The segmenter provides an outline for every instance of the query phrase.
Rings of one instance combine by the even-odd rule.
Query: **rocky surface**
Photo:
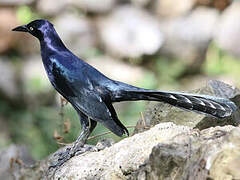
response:
[[[60,12],[64,10],[68,4],[68,1],[64,0],[58,0],[56,4],[56,1],[40,0],[42,1],[37,1],[37,10],[41,13],[47,15],[56,15]]]
[[[232,126],[225,126],[223,127],[218,127],[206,129],[202,131],[196,131],[192,130],[189,132],[181,133],[171,139],[171,143],[160,143],[152,149],[149,159],[141,166],[137,172],[129,175],[128,179],[190,179],[194,180],[217,179],[240,179],[239,167],[240,159],[239,160],[240,150],[240,127],[236,128]]]
[[[71,51],[75,53],[81,57],[84,57],[89,54],[96,49],[97,38],[96,33],[96,29],[91,21],[85,17],[72,13],[63,13],[57,17],[53,23],[54,23],[56,29],[57,29],[60,36],[66,45]]]
[[[115,6],[117,2],[116,0],[102,0],[100,4],[98,0],[83,0],[79,1],[71,0],[69,1],[75,6],[86,12],[99,13],[105,13],[113,9],[114,9]]]
[[[141,82],[146,72],[144,69],[139,66],[131,65],[128,64],[120,61],[118,59],[114,59],[108,56],[98,56],[100,57],[90,58],[87,61],[87,62],[99,70],[105,75],[110,78],[116,80],[131,84],[133,84],[137,82]]]
[[[36,0],[1,0],[0,3],[0,5],[5,6],[10,6],[23,5],[27,5],[32,3]]]
[[[106,17],[103,17],[98,20],[98,27],[101,40],[107,52],[112,55],[119,57],[126,57],[135,58],[140,57],[143,55],[151,55],[157,52],[161,46],[164,40],[162,33],[160,31],[160,27],[158,21],[150,14],[146,11],[142,9],[136,8],[129,6],[123,6],[118,8],[111,14]]]
[[[214,31],[218,21],[217,21],[219,16],[217,11],[213,9],[207,8],[197,8],[196,10],[188,13],[187,15],[165,20],[161,21],[161,30],[163,33],[165,40],[160,50],[160,54],[168,57],[177,58],[184,61],[188,66],[190,71],[199,70],[204,61],[208,47],[209,43],[210,43],[213,36]]]
[[[89,152],[72,158],[59,168],[47,170],[46,161],[43,161],[38,165],[33,168],[28,167],[18,166],[15,176],[22,178],[27,177],[31,179],[37,178],[42,179],[56,179],[60,180],[67,179],[169,179],[197,179],[201,180],[209,178],[217,179],[221,177],[232,179],[239,179],[240,175],[238,170],[240,149],[240,127],[229,126],[209,128],[201,131],[186,126],[176,125],[169,122],[159,124],[149,130],[125,139],[99,152]]]
[[[3,149],[0,150],[0,179],[9,180],[14,180],[19,178],[19,176],[18,172],[13,170],[15,165],[26,166],[30,166],[35,163],[34,162],[34,161],[27,150],[26,147],[17,145],[12,145],[7,148]]]
[[[101,0],[83,0],[79,1],[71,0],[66,1],[60,0],[57,4],[53,1],[17,0],[0,0],[0,73],[5,75],[0,76],[0,113],[1,133],[0,144],[7,145],[12,136],[7,125],[9,113],[14,114],[19,110],[15,104],[19,104],[20,112],[32,112],[24,107],[39,107],[35,103],[44,104],[54,103],[50,87],[40,66],[42,67],[40,57],[35,55],[39,50],[39,41],[27,34],[10,32],[13,27],[36,18],[49,18],[55,25],[56,29],[66,44],[73,52],[82,57],[112,78],[133,84],[142,79],[149,59],[155,61],[152,69],[157,70],[157,61],[161,60],[162,56],[179,61],[183,61],[188,65],[186,70],[199,70],[206,57],[209,44],[213,39],[219,47],[233,55],[239,56],[239,25],[238,21],[239,13],[239,2],[235,1],[225,11],[221,11],[230,4],[230,0],[186,0],[177,2],[172,0],[158,0],[154,1],[146,0]],[[227,179],[239,179],[238,168],[239,161],[238,128],[226,125],[230,124],[236,126],[239,122],[239,113],[228,119],[219,120],[188,112],[161,103],[151,105],[144,115],[144,120],[138,123],[138,132],[149,130],[145,132],[137,134],[99,152],[90,152],[73,158],[60,168],[48,172],[49,158],[41,161],[33,166],[24,161],[19,161],[18,155],[19,149],[10,147],[0,153],[0,179],[14,178],[21,179],[52,179],[56,178],[64,179],[86,177],[92,177],[96,179],[158,179],[172,179],[192,175],[190,179],[203,179],[207,177],[214,179],[222,178]],[[211,83],[206,89],[198,92],[232,98],[239,105],[238,90],[228,86]],[[142,64],[142,69],[135,66],[127,67],[128,58],[137,58],[137,63]],[[41,121],[36,123],[34,114],[30,114],[33,120],[33,127],[42,127]],[[4,112],[3,107],[10,107],[9,112]],[[39,128],[38,134],[46,133]],[[16,115],[15,122],[20,123]],[[170,120],[174,123],[166,123]]]
[[[232,125],[236,125],[240,124],[240,114],[239,110],[234,113],[232,117],[225,118],[223,119],[219,119],[202,114],[198,114],[193,112],[188,112],[179,108],[174,107],[165,103],[150,103],[150,104],[143,114],[143,118],[139,120],[136,126],[135,133],[138,133],[146,130],[146,127],[150,127],[155,125],[161,122],[173,122],[176,124],[188,126],[194,128],[203,129],[216,126],[222,126],[230,124]],[[195,93],[210,95],[220,97],[232,99],[237,105],[239,107],[240,90],[236,88],[223,83],[219,81],[209,81],[207,85],[200,89],[195,91]]]
[[[17,89],[17,83],[16,72],[12,63],[6,60],[8,59],[4,58],[1,58],[0,56],[0,74],[1,72],[2,76],[0,76],[0,96],[1,96],[8,99],[15,99],[19,94],[18,90]]]
[[[194,5],[195,5],[196,1],[197,0],[185,0],[181,1],[167,0],[155,0],[153,4],[153,8],[155,12],[159,17],[164,18],[170,18],[177,17],[185,15],[189,12],[190,12]]]
[[[240,2],[236,1],[235,1],[224,11],[219,22],[218,26],[216,27],[215,40],[218,45],[223,49],[234,55],[239,57],[240,55],[240,22],[236,20],[240,18]]]

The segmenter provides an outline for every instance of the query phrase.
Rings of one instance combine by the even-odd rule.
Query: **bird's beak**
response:
[[[26,25],[21,25],[23,26],[19,26],[11,30],[14,31],[26,32],[30,32],[29,31]]]

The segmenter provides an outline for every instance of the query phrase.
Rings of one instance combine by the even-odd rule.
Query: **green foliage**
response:
[[[48,92],[50,87],[49,86],[49,82],[48,82],[44,79],[40,77],[36,76],[34,76],[30,78],[24,85],[24,91],[30,94],[37,94],[41,93]]]
[[[206,74],[211,76],[220,75],[226,75],[234,77],[239,77],[240,73],[239,69],[240,65],[240,60],[237,58],[233,56],[232,56],[218,48],[215,44],[212,43],[208,51],[206,60],[203,69]]]
[[[17,10],[17,17],[20,22],[20,23],[24,24],[28,23],[33,20],[38,18],[39,17],[38,14],[34,13],[29,6],[20,6]]]
[[[163,57],[160,57],[156,59],[156,62],[157,76],[162,85],[162,83],[165,83],[167,84],[176,83],[176,80],[181,73],[185,70],[186,66],[186,64],[184,60],[171,59]]]

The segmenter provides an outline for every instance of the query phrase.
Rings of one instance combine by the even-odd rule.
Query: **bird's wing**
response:
[[[90,118],[101,123],[117,135],[121,136],[127,132],[126,128],[124,127],[118,119],[115,111],[107,97],[108,93],[101,91],[101,88],[96,88],[96,82],[91,81],[89,77],[91,73],[97,73],[87,66],[82,66],[81,71],[76,67],[72,66],[70,71],[69,64],[65,65],[60,63],[53,58],[52,72],[52,76],[50,78],[53,85],[57,91],[73,105],[76,110],[80,111]]]
[[[118,119],[115,111],[111,104],[106,104],[96,91],[92,90],[85,89],[81,89],[81,91],[79,90],[76,97],[72,97],[71,96],[70,101],[75,108],[82,112],[90,118],[101,123],[106,127],[116,134],[116,135],[121,136],[126,133],[127,135],[128,133],[126,129],[121,123]]]

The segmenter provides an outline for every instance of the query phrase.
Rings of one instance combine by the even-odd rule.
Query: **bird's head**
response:
[[[54,30],[53,26],[48,20],[40,19],[39,20],[35,20],[25,25],[19,26],[11,30],[14,31],[27,32],[38,38],[40,40],[42,40],[46,34],[50,31]]]

